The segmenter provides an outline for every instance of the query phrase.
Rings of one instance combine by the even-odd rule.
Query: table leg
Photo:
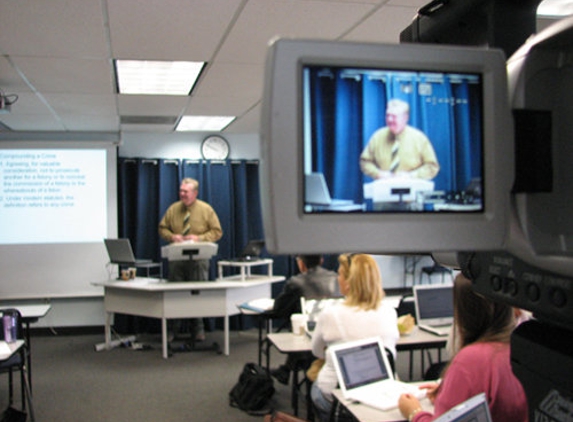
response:
[[[227,357],[228,356],[230,352],[229,341],[229,316],[225,314],[224,319],[224,353]]]
[[[26,339],[27,355],[27,364],[28,380],[30,391],[30,393],[32,389],[31,360],[31,351],[30,330],[30,322],[26,321],[25,325],[26,325],[25,331],[26,331],[25,335]]]
[[[162,342],[162,354],[163,358],[167,359],[168,357],[168,346],[167,342],[168,336],[167,323],[167,319],[165,318],[161,318],[161,322]]]
[[[107,350],[109,350],[112,348],[111,343],[111,325],[113,317],[113,312],[107,312],[106,315],[106,319],[104,331],[105,335],[105,345]]]
[[[291,397],[291,405],[293,409],[294,416],[298,416],[298,381],[298,368],[294,368],[292,371],[292,376]]]

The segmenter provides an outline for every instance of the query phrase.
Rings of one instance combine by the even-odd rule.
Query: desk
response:
[[[437,348],[440,354],[440,349],[446,345],[446,338],[437,336],[419,329],[416,327],[410,335],[406,336],[401,336],[398,340],[396,346],[397,352],[402,351],[410,351],[409,375],[409,379],[412,380],[413,350],[422,350],[422,366],[424,361],[423,350]],[[292,353],[312,352],[312,346],[311,339],[306,335],[295,335],[291,332],[284,332],[280,333],[271,333],[266,337],[269,341],[267,345],[267,370],[269,366],[270,344],[274,345],[279,352],[287,354]],[[292,383],[291,402],[295,416],[298,415],[298,395],[300,388],[297,371],[292,371],[293,375]],[[372,409],[378,412],[376,409]]]
[[[28,350],[27,357],[27,370],[28,380],[30,387],[30,391],[32,388],[32,374],[31,355],[32,351],[30,333],[30,324],[36,322],[47,314],[51,308],[51,304],[23,304],[21,305],[8,305],[4,306],[0,305],[1,308],[10,308],[17,309],[21,315],[23,324],[25,325],[25,339]]]
[[[337,389],[332,392],[335,398],[334,406],[337,401],[348,410],[357,421],[362,422],[389,422],[406,421],[407,419],[402,416],[398,408],[386,411],[379,410],[362,404],[344,399],[341,389]],[[433,410],[433,406],[429,399],[425,398],[420,401],[422,409],[432,412]]]
[[[438,336],[415,327],[410,335],[402,336],[398,339],[396,346],[397,352],[402,351],[410,351],[409,362],[409,380],[412,380],[413,374],[413,351],[417,350],[421,350],[421,366],[422,374],[423,376],[425,364],[424,351],[430,349],[438,349],[438,360],[441,361],[441,349],[446,346],[447,338]]]
[[[104,308],[106,313],[105,330],[105,342],[107,350],[111,348],[111,327],[114,313],[118,313],[155,318],[161,319],[162,343],[162,354],[164,358],[168,358],[167,336],[167,319],[175,319],[212,317],[224,317],[224,354],[229,356],[229,316],[239,314],[238,304],[258,298],[271,296],[271,284],[285,280],[282,276],[256,277],[246,281],[228,281],[224,280],[212,281],[166,282],[155,279],[139,278],[129,281],[109,280],[92,284],[104,287]]]
[[[397,352],[404,351],[408,351],[432,349],[437,349],[439,354],[439,358],[441,358],[441,348],[445,347],[447,341],[447,337],[440,337],[428,332],[421,330],[416,327],[409,336],[400,336],[396,344],[396,348]],[[311,341],[309,337],[305,335],[301,336],[296,336],[290,332],[272,333],[268,335],[270,341],[277,349],[283,353],[289,353],[307,351],[311,351]],[[412,378],[412,354],[410,354],[410,381]],[[267,367],[268,365],[268,353],[267,351]]]
[[[306,335],[295,335],[291,332],[286,332],[282,333],[269,333],[267,336],[267,371],[269,368],[270,345],[273,344],[280,352],[285,354],[306,353],[311,352],[311,339]],[[298,417],[298,397],[300,390],[301,383],[298,377],[298,370],[292,370],[291,393],[291,404],[294,414]],[[306,376],[302,379],[306,384],[307,390],[305,395],[307,402],[307,419],[311,419],[310,402],[310,382],[307,382]]]
[[[251,275],[251,267],[256,266],[267,265],[267,273],[268,277],[272,277],[273,269],[273,259],[258,259],[250,261],[218,261],[218,280],[231,279],[239,279],[240,281],[244,281],[250,279],[254,277],[261,277]],[[236,276],[223,277],[223,267],[234,267],[240,269],[240,274]]]
[[[22,378],[23,384],[23,392],[24,396],[22,406],[24,412],[25,410],[25,403],[27,402],[30,415],[30,420],[34,422],[35,418],[30,387],[28,380],[29,380],[28,374],[27,361],[28,363],[26,346],[25,340],[18,340],[12,343],[0,342],[2,345],[2,351],[0,351],[0,363],[9,359],[15,354],[20,352],[21,356],[21,361],[23,364],[22,370],[24,371]],[[10,388],[12,388],[12,382],[10,377]]]
[[[0,361],[4,361],[8,359],[18,351],[23,345],[24,347],[25,341],[23,340],[19,340],[9,343],[2,341],[0,343],[2,346],[0,349]],[[7,345],[7,350],[5,350],[6,348]]]

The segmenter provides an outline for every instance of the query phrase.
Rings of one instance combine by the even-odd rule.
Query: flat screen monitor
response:
[[[505,58],[501,51],[476,48],[420,45],[399,45],[280,39],[270,45],[266,67],[261,134],[262,168],[261,174],[263,214],[267,249],[275,253],[333,253],[355,250],[376,253],[481,250],[497,249],[502,246],[507,229],[510,192],[513,175],[513,132],[509,108]],[[319,178],[332,203],[320,203],[309,199],[314,188],[307,183]]]

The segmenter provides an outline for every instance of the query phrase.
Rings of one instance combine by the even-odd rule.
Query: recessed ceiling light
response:
[[[116,70],[119,94],[145,95],[190,95],[191,91],[205,64],[204,62],[166,61],[115,60]]]
[[[221,131],[235,119],[235,116],[183,116],[176,128],[176,131]]]
[[[557,17],[573,15],[573,0],[543,0],[539,5],[537,9],[537,15],[540,16]]]

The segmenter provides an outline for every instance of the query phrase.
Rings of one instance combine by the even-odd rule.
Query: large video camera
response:
[[[503,50],[481,47],[459,47],[416,43],[395,45],[280,39],[270,46],[267,62],[261,134],[262,167],[261,175],[263,213],[267,249],[275,253],[333,253],[355,251],[375,253],[432,253],[441,262],[459,268],[473,280],[476,290],[490,297],[533,312],[536,320],[518,327],[512,339],[512,364],[527,392],[531,420],[567,420],[565,409],[573,409],[573,347],[569,344],[573,333],[573,204],[573,123],[573,19],[564,19],[526,41],[507,61]],[[409,103],[408,124],[423,132],[433,147],[440,171],[424,183],[415,182],[413,171],[404,170],[402,177],[381,181],[365,171],[361,163],[373,132],[385,125],[385,106],[394,98]]]

